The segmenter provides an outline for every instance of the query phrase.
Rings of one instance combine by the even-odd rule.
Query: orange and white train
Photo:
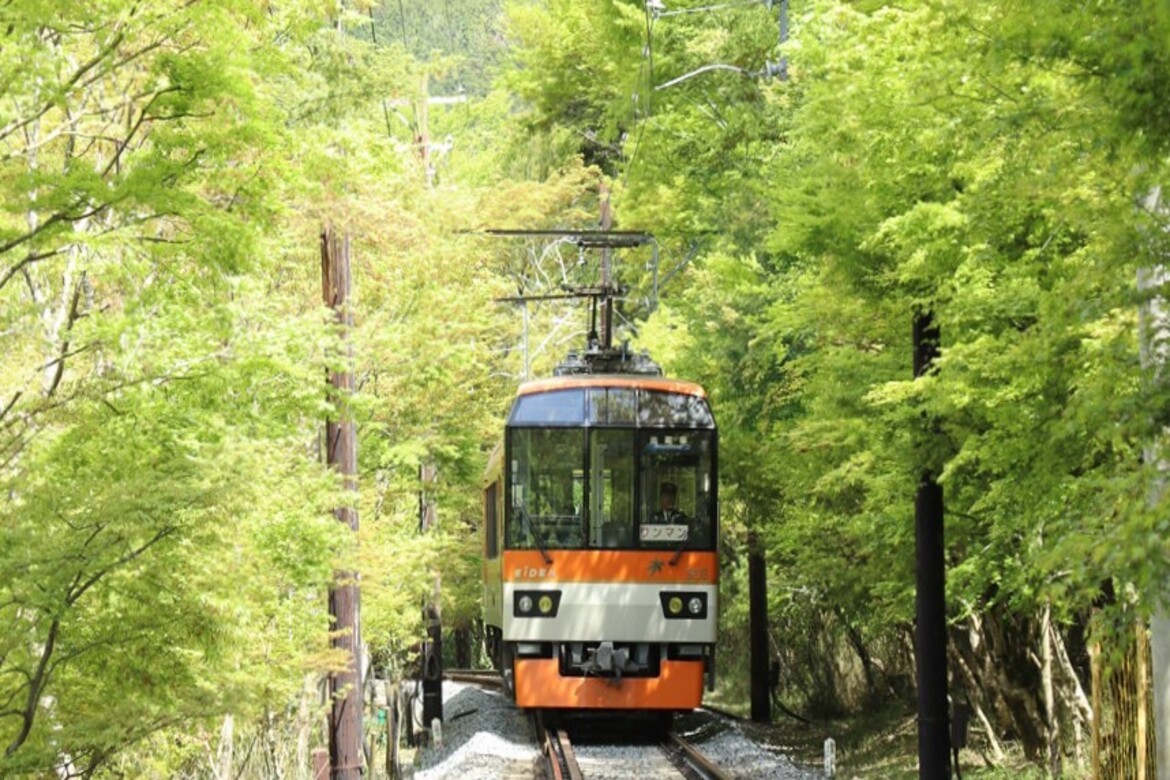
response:
[[[662,378],[654,372],[600,374],[576,372],[521,384],[506,424],[504,440],[491,456],[485,478],[483,596],[487,648],[517,706],[521,708],[656,711],[663,714],[700,707],[704,687],[713,688],[718,598],[717,428],[703,388],[693,383]]]

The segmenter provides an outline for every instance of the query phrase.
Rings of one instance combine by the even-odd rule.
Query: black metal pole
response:
[[[749,537],[749,607],[750,637],[751,719],[756,722],[767,723],[771,721],[771,711],[767,633],[767,601],[765,555],[758,539],[754,533]]]
[[[922,780],[948,780],[951,774],[947,690],[944,526],[943,491],[930,467],[922,472],[918,486],[915,507],[916,573],[916,665],[917,669],[919,776]],[[913,321],[914,377],[920,377],[929,370],[938,352],[939,330],[930,312],[916,314]]]
[[[605,291],[601,300],[600,327],[601,348],[608,351],[612,346],[613,324],[613,295],[610,290],[612,278],[611,267],[612,249],[607,246],[602,248],[600,286]],[[599,188],[600,202],[600,227],[602,231],[608,231],[612,225],[612,211],[608,186],[602,181]]]
[[[441,591],[441,579],[436,571],[431,599],[424,607],[427,635],[422,659],[423,721],[424,728],[430,728],[434,720],[443,721],[442,680],[442,627],[440,601]],[[420,467],[421,488],[420,495],[420,529],[424,532],[429,532],[437,526],[437,514],[433,491],[434,485],[437,480],[437,470],[435,466],[427,464]]]

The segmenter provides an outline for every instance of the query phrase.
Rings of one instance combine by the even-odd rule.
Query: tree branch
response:
[[[81,293],[86,277],[86,272],[82,271],[74,289],[64,329],[65,333],[58,356],[55,360],[42,367],[42,371],[55,364],[56,370],[49,386],[44,393],[46,398],[51,397],[55,392],[63,376],[64,367],[66,358],[80,353],[88,349],[92,345],[85,345],[69,353],[70,340],[69,335],[75,322],[79,318],[78,309]]]
[[[9,455],[0,466],[0,470],[8,467],[39,431],[35,431],[31,434],[27,435],[22,431],[11,438],[4,448],[0,452],[15,447]]]
[[[107,46],[103,47],[89,60],[82,64],[66,82],[53,94],[61,94],[66,93],[76,85],[87,73],[98,65],[110,55],[120,45],[124,38],[123,33],[118,33],[112,39]],[[6,126],[0,129],[0,141],[4,140],[9,136],[41,118],[51,110],[56,103],[52,100],[47,100],[37,111],[30,116],[18,120],[14,120]]]
[[[11,399],[0,412],[0,420],[2,420],[14,406],[19,398],[21,397],[23,391],[16,391]]]
[[[10,277],[21,271],[26,267],[42,260],[47,259],[61,254],[65,251],[62,247],[57,249],[31,253],[24,258],[21,262],[7,273],[0,285],[0,289],[9,281]]]
[[[46,642],[42,650],[36,671],[30,680],[24,709],[16,713],[22,720],[21,729],[6,749],[5,756],[10,757],[23,745],[31,731],[41,693],[48,680],[47,668],[53,653],[60,624],[59,619],[54,619],[51,624]]]
[[[177,526],[165,526],[158,531],[146,542],[139,547],[128,552],[78,585],[79,580],[75,581],[76,591],[73,586],[66,595],[65,604],[71,606],[94,585],[115,569],[141,556],[145,551],[177,530]]]
[[[128,130],[124,138],[117,141],[117,150],[100,174],[105,177],[120,163],[123,153],[139,130],[148,120],[154,120],[149,114],[149,110],[161,95],[182,90],[180,86],[171,86],[156,91],[152,94],[146,104],[142,108],[137,119]]]
[[[0,256],[13,249],[31,240],[52,226],[58,223],[78,221],[92,217],[111,207],[126,196],[122,196],[108,202],[97,205],[88,210],[73,214],[63,211],[57,212],[34,228],[0,246]],[[49,254],[41,253],[31,253],[14,265],[10,267],[0,279],[0,291],[8,283],[13,276],[30,264],[63,251],[62,249],[54,250]],[[79,207],[83,206],[83,201],[79,200],[74,206]]]

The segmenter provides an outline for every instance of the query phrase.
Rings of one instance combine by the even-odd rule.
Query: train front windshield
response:
[[[707,402],[699,396],[628,388],[576,388],[520,397],[515,405],[507,427],[506,456],[508,465],[506,546],[511,549],[714,549],[716,541],[717,434]]]

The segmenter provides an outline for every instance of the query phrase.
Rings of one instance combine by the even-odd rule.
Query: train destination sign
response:
[[[678,542],[685,541],[688,537],[688,526],[684,524],[670,524],[655,523],[640,525],[640,540],[644,542]]]

